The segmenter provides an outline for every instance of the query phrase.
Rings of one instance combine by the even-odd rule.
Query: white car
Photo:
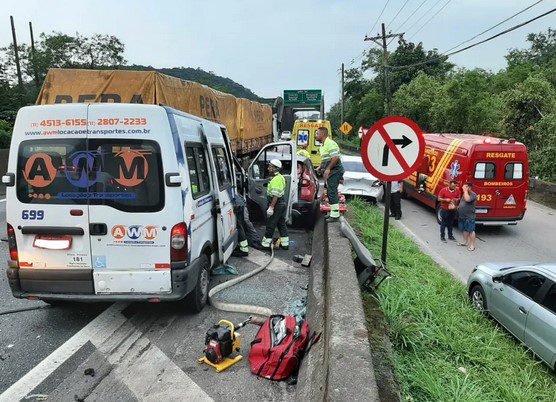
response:
[[[282,131],[281,134],[280,140],[283,141],[290,141],[292,136],[291,131]]]
[[[363,163],[361,157],[355,156],[342,155],[341,159],[345,172],[343,176],[343,182],[339,186],[339,190],[342,194],[347,195],[369,197],[375,202],[382,199],[384,190],[381,181],[368,172]]]

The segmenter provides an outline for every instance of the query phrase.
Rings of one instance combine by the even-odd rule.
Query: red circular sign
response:
[[[410,176],[420,165],[424,155],[425,143],[421,130],[415,122],[407,118],[399,116],[391,116],[382,119],[375,123],[367,132],[363,139],[361,150],[362,161],[369,172],[382,181],[398,181]]]

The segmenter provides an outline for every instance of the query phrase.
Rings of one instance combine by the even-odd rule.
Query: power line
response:
[[[419,32],[437,15],[453,0],[448,0],[441,8],[424,23],[408,40],[409,40],[412,38]]]
[[[490,41],[498,37],[506,34],[531,23],[556,11],[556,7],[538,16],[521,23],[492,36],[458,50],[450,52],[444,52],[438,57],[422,62],[401,66],[387,66],[392,70],[402,70],[419,66],[435,62],[439,60],[445,59],[450,56],[457,54],[470,49],[477,46]]]
[[[406,31],[409,31],[415,26],[425,17],[443,0],[437,0],[428,10],[415,21],[414,22]]]
[[[409,0],[406,0],[405,2],[392,19],[386,26],[388,27],[392,26],[391,25],[396,19],[401,12],[405,7],[408,4]]]
[[[464,44],[469,42],[501,25],[506,22],[512,19],[533,7],[538,4],[542,2],[544,0],[539,0],[522,10],[516,13],[500,22],[493,26],[483,31],[469,39],[445,51],[445,53],[447,53],[459,47]]]
[[[400,31],[403,26],[408,22],[410,18],[418,12],[421,8],[428,0],[423,0],[417,8],[393,31]]]
[[[377,18],[370,31],[371,35],[373,31],[373,30],[383,14],[386,8],[390,1],[391,0],[387,0],[381,12]]]

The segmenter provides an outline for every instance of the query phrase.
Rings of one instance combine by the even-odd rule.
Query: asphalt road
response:
[[[83,304],[70,307],[61,307],[51,308],[43,302],[17,299],[12,296],[7,281],[5,270],[8,253],[6,238],[6,205],[5,201],[0,201],[0,260],[3,267],[0,271],[0,393],[17,380],[57,348],[105,309],[107,305],[99,305]],[[23,312],[18,310],[38,307],[40,308]],[[5,198],[1,195],[0,200]]]
[[[439,227],[433,210],[414,200],[402,200],[402,218],[400,222],[433,251],[437,258],[443,260],[458,278],[465,282],[473,267],[477,264],[488,261],[525,261],[556,262],[556,250],[554,236],[556,232],[556,210],[548,208],[542,205],[529,201],[524,219],[515,226],[478,226],[476,230],[477,235],[476,250],[472,252],[463,247],[457,245],[462,239],[462,234],[457,228],[453,231],[458,242],[451,241],[444,243],[440,241]]]

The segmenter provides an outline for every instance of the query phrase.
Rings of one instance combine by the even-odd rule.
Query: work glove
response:
[[[266,210],[267,217],[271,217],[274,213],[274,208],[272,207],[268,207],[267,212]]]

